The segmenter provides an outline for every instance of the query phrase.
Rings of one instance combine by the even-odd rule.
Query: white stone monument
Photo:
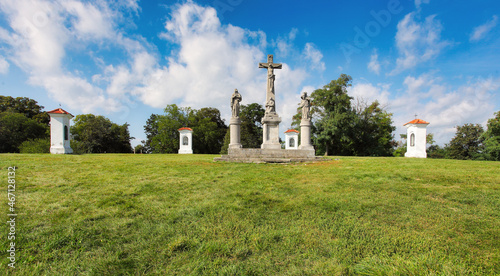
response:
[[[302,117],[300,126],[301,128],[301,142],[300,149],[307,150],[313,150],[314,152],[314,148],[311,141],[311,127],[312,125],[311,120],[311,116],[310,111],[311,101],[306,92],[303,92],[301,96],[301,102],[299,106],[302,110]]]
[[[298,143],[299,131],[292,129],[290,129],[285,132],[285,138],[286,142],[285,145],[285,149],[290,150],[297,150],[298,148]]]
[[[237,89],[235,89],[235,91],[232,95],[231,100],[231,104],[232,116],[230,120],[230,141],[229,148],[242,148],[242,144],[240,142],[240,131],[241,121],[239,117],[240,107],[240,103],[242,99],[242,97],[239,93]]]
[[[178,130],[180,134],[180,140],[179,138],[180,143],[180,147],[178,153],[181,154],[193,154],[192,145],[192,134],[193,130],[191,128],[183,127]]]
[[[60,108],[47,112],[50,117],[50,133],[51,141],[50,154],[69,154],[74,152],[70,146],[70,135],[69,131],[70,125],[70,121],[74,116],[66,111]]]
[[[407,127],[407,152],[405,153],[405,157],[427,158],[426,147],[426,128],[429,123],[420,119],[415,119],[403,125]]]
[[[281,69],[283,64],[277,64],[273,63],[273,55],[268,55],[268,63],[259,63],[259,68],[266,68],[268,73],[267,78],[266,106],[265,114],[262,120],[263,128],[263,142],[261,146],[262,149],[281,149],[281,145],[279,141],[279,123],[281,122],[281,118],[279,116],[276,111],[274,82],[275,80],[274,69]]]

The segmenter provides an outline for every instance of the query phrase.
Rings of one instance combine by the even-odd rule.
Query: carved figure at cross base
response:
[[[266,106],[266,109],[265,114],[274,113],[276,113],[275,104],[275,102],[273,98],[270,98],[267,102],[265,106]]]

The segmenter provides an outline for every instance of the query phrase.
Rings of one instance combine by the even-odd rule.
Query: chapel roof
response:
[[[298,133],[300,132],[294,129],[287,129],[289,130],[285,131],[285,133],[296,132],[294,133]]]
[[[58,108],[51,111],[49,111],[46,113],[53,114],[67,114],[73,116],[71,117],[75,117],[73,115],[61,108]]]
[[[430,124],[430,123],[420,119],[415,119],[403,125],[405,126],[409,124]]]
[[[185,127],[181,127],[183,128],[178,129],[178,131],[186,130],[193,131],[191,128]]]

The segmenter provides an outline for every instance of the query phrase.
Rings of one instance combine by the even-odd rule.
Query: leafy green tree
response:
[[[118,125],[103,116],[96,116],[92,114],[85,114],[83,115],[77,115],[73,120],[73,125],[71,128],[71,132],[73,135],[75,140],[83,152],[88,153],[128,153],[132,152],[132,148],[130,144],[131,137],[128,128],[129,124]]]
[[[454,138],[449,142],[448,149],[450,158],[455,159],[459,159],[463,160],[468,159],[476,159],[480,157],[484,150],[483,140],[482,135],[484,131],[482,126],[478,124],[466,124],[462,126],[457,126],[457,131]]]
[[[193,110],[190,108],[179,107],[175,104],[170,104],[164,110],[165,115],[152,114],[144,127],[147,139],[145,144],[149,152],[154,153],[177,153],[179,146],[179,136],[178,129],[184,127],[190,126],[190,122],[194,122]]]
[[[357,115],[353,132],[354,137],[352,138],[353,142],[352,149],[354,155],[361,156],[388,156],[392,155],[393,150],[395,143],[392,133],[396,128],[392,124],[392,114],[385,111],[377,100],[370,105],[358,108]]]
[[[316,132],[313,139],[318,152],[324,152],[326,156],[330,154],[343,155],[352,155],[351,148],[354,142],[352,138],[355,127],[356,114],[351,105],[351,100],[354,99],[347,94],[347,87],[351,86],[352,79],[349,75],[342,74],[337,80],[333,80],[322,88],[314,91],[311,95],[311,113],[315,118]]]
[[[8,152],[15,153],[19,152],[19,146],[25,141],[31,139],[44,138],[48,138],[49,133],[49,129],[48,125],[36,121],[36,120],[28,118],[25,114],[15,113],[11,111],[13,110],[0,113],[0,152]]]
[[[177,153],[179,148],[179,136],[178,129],[184,127],[190,127],[193,131],[193,152],[200,154],[212,154],[219,153],[223,144],[224,137],[227,127],[221,118],[219,109],[213,108],[204,108],[197,110],[189,108],[179,107],[174,104],[166,106],[164,115],[152,114],[144,127],[147,139],[144,143],[148,152],[157,153]]]
[[[39,123],[48,124],[50,120],[49,115],[45,112],[43,112],[43,106],[38,105],[37,101],[26,97],[20,97],[14,98],[10,96],[0,96],[0,112],[8,112],[24,114],[28,118],[33,119]]]
[[[265,109],[260,104],[252,103],[248,105],[241,105],[241,110],[239,116],[241,120],[241,143],[244,148],[260,148],[263,142],[263,138],[262,119],[265,114]]]
[[[241,143],[243,148],[260,148],[263,141],[263,137],[262,120],[265,114],[265,110],[262,105],[256,103],[252,103],[248,105],[241,105],[240,114],[239,116],[241,121],[240,138]],[[223,144],[220,154],[227,154],[228,145],[230,144],[230,132],[228,128],[224,137]]]
[[[500,161],[500,111],[495,113],[495,118],[489,119],[487,126],[487,131],[483,135],[484,142],[485,148],[485,155],[487,159],[496,161]]]
[[[199,110],[194,112],[194,124],[192,124],[193,134],[193,141],[197,141],[193,145],[193,149],[194,153],[207,154],[215,154],[220,152],[223,144],[224,138],[228,128],[223,119],[221,119],[220,111],[215,108],[202,108]]]

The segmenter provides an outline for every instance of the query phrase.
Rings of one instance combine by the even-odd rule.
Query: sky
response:
[[[275,71],[276,110],[283,120],[280,126],[281,136],[289,128],[299,103],[301,92],[313,92],[346,73],[354,79],[348,93],[358,102],[370,103],[377,100],[393,115],[396,141],[407,131],[403,125],[417,117],[429,122],[428,130],[440,146],[448,143],[455,133],[457,126],[469,123],[485,125],[500,108],[500,2],[493,0],[464,1],[458,0],[383,0],[379,1],[339,0],[294,1],[290,0],[162,0],[83,1],[77,0],[46,1],[42,0],[1,0],[0,5],[0,95],[35,99],[47,111],[61,107],[74,115],[90,113],[107,117],[117,124],[128,123],[133,147],[145,139],[144,126],[151,114],[163,114],[163,109],[170,104],[193,108],[216,107],[228,125],[230,114],[230,96],[237,88],[243,97],[242,104],[259,103],[264,105],[266,90],[266,70],[258,68],[258,62],[266,62],[267,54],[274,54],[274,63],[282,63],[284,68]]]

